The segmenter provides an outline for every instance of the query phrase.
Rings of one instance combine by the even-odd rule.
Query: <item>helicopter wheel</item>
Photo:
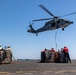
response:
[[[62,31],[64,31],[64,28],[62,28]]]
[[[38,34],[35,35],[38,36]]]

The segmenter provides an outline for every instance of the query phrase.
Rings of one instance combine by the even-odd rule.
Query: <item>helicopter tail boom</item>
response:
[[[34,33],[35,33],[35,31],[33,27],[31,26],[33,25],[29,25],[30,29],[28,30],[27,31],[27,32]]]

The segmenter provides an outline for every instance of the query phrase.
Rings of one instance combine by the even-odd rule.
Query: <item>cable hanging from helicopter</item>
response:
[[[56,42],[57,34],[57,30],[55,33],[55,41],[56,51],[57,49],[57,40]]]

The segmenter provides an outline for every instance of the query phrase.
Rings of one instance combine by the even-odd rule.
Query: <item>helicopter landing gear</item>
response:
[[[35,35],[38,36],[38,33]]]
[[[64,31],[64,28],[62,28],[62,31]]]

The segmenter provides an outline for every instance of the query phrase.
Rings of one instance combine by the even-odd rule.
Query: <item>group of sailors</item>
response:
[[[11,47],[9,46],[6,47],[5,45],[5,48],[2,48],[1,44],[0,46],[0,64],[1,64],[3,60],[4,62],[5,63],[13,61],[12,60],[12,54]]]
[[[69,56],[69,51],[68,47],[64,46],[64,48],[61,48],[61,52],[59,49],[58,52],[63,54],[65,59],[67,60],[65,61],[70,61],[71,64],[70,54]]]
[[[2,48],[1,44],[0,46],[0,51],[8,50],[11,51],[11,47],[9,46],[6,47],[5,45],[5,48]]]
[[[47,54],[48,51],[52,52],[54,58],[54,53],[56,53],[57,52],[58,53],[59,59],[62,60],[62,58],[65,60],[65,62],[68,62],[69,61],[71,63],[70,55],[69,55],[69,49],[65,45],[64,48],[61,48],[62,49],[57,51],[54,48],[51,48],[51,50],[49,50],[45,48],[44,50],[42,51],[42,54],[44,51],[45,55],[49,55]],[[64,56],[62,57],[62,56]],[[62,57],[62,58],[61,58]],[[64,58],[63,57],[64,57]]]

